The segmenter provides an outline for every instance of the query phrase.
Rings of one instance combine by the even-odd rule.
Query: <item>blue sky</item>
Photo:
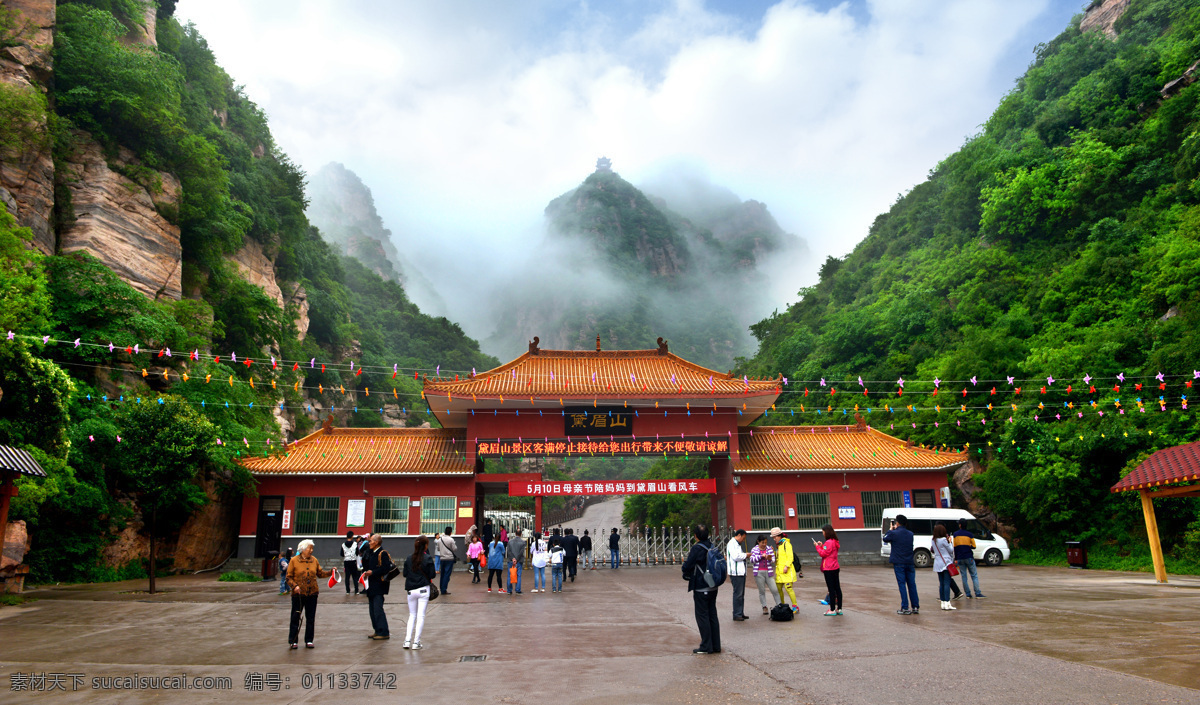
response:
[[[363,177],[399,247],[436,279],[460,281],[464,299],[446,311],[483,337],[467,312],[492,273],[535,255],[545,203],[581,182],[601,154],[613,158],[615,170],[634,183],[681,177],[706,179],[766,204],[784,228],[809,242],[811,256],[782,262],[767,283],[780,309],[811,281],[824,256],[845,254],[864,236],[873,219],[977,131],[1030,62],[1034,47],[1055,37],[1082,8],[1082,0],[783,0],[705,0],[581,2],[327,2],[320,0],[179,0],[177,16],[195,22],[222,64],[266,112],[279,145],[310,172],[330,161],[340,161]]]

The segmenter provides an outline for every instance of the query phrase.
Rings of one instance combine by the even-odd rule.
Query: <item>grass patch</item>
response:
[[[1113,546],[1088,547],[1088,569],[1153,573],[1153,565],[1148,545],[1132,549],[1125,549]],[[1022,548],[1013,550],[1008,562],[1012,564],[1067,567],[1066,549],[1056,550]],[[1200,562],[1194,559],[1175,556],[1168,554],[1164,556],[1168,574],[1185,575],[1200,575]]]
[[[35,598],[29,598],[23,595],[17,594],[0,594],[0,606],[19,606],[26,602],[32,601]]]
[[[233,571],[224,573],[219,576],[218,580],[222,582],[260,582],[261,578],[254,574],[243,571]]]

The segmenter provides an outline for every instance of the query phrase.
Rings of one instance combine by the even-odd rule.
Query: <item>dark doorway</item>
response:
[[[262,496],[260,500],[257,525],[257,534],[255,544],[255,558],[262,558],[279,554],[281,540],[283,512],[283,496]]]

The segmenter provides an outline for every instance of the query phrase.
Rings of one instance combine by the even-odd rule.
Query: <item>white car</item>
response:
[[[977,563],[990,566],[998,566],[1010,557],[1010,549],[1005,539],[990,532],[980,521],[967,511],[957,509],[909,508],[891,508],[883,510],[881,526],[881,538],[890,528],[891,521],[900,513],[906,516],[908,529],[914,533],[914,563],[917,568],[928,568],[933,563],[931,550],[933,526],[938,523],[943,523],[950,534],[959,530],[959,519],[967,519],[967,529],[975,537],[976,545],[973,554]],[[881,555],[886,558],[890,557],[891,545],[882,542]]]

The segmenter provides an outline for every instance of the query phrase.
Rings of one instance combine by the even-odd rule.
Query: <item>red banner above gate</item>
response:
[[[477,443],[476,452],[479,457],[564,456],[589,455],[628,455],[632,456],[651,455],[721,455],[730,453],[729,439],[710,439],[702,437],[686,437],[675,440],[662,439],[648,440],[624,440],[613,438],[607,440],[567,438],[523,441],[523,439],[499,439],[489,442],[481,441]]]
[[[716,489],[716,479],[707,478],[701,479],[620,481],[608,482],[544,482],[510,481],[509,486],[509,496],[556,496],[579,495],[624,494],[667,494],[684,493],[693,494],[714,493]]]

